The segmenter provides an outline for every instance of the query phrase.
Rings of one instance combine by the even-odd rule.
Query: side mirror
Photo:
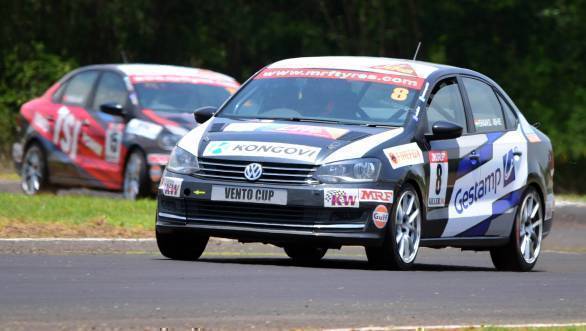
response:
[[[443,139],[451,139],[459,137],[462,135],[463,129],[462,127],[458,125],[451,122],[443,121],[438,121],[433,124],[432,129],[433,134],[429,137],[434,140]]]
[[[126,114],[124,108],[121,104],[113,103],[112,103],[101,104],[100,109],[101,111],[110,115],[124,117]]]
[[[200,124],[205,122],[211,118],[212,117],[213,117],[217,110],[217,108],[216,107],[206,106],[207,107],[202,107],[195,110],[194,113],[194,117],[196,122]]]

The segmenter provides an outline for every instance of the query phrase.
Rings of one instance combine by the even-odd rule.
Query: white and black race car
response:
[[[289,256],[299,262],[317,262],[329,249],[349,245],[364,245],[369,263],[396,269],[409,269],[414,263],[419,247],[456,247],[473,250],[489,250],[495,266],[503,270],[531,270],[539,257],[542,240],[551,229],[554,203],[552,146],[547,136],[529,124],[503,89],[486,76],[470,70],[428,63],[385,58],[351,57],[315,57],[283,60],[265,67],[248,80],[220,109],[202,108],[195,112],[196,119],[201,125],[187,134],[174,149],[159,188],[156,233],[158,245],[163,255],[175,259],[197,259],[202,253],[210,236],[233,238],[243,242],[262,242],[281,246]]]

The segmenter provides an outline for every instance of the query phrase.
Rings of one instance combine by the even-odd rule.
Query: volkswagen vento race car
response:
[[[542,240],[550,231],[554,207],[552,146],[547,136],[529,124],[503,89],[486,76],[470,70],[428,63],[384,58],[350,57],[290,58],[270,65],[253,75],[220,109],[205,108],[195,111],[196,120],[202,124],[184,136],[173,150],[159,188],[156,228],[157,243],[162,254],[173,259],[197,259],[202,253],[210,236],[233,238],[243,242],[263,242],[283,247],[287,255],[298,262],[308,263],[320,260],[328,249],[349,245],[364,245],[368,261],[375,265],[396,269],[407,269],[413,266],[419,247],[456,247],[473,250],[489,250],[495,266],[503,270],[531,270],[539,257]]]
[[[45,94],[23,105],[20,111],[19,138],[12,148],[15,165],[21,176],[21,187],[26,194],[34,194],[40,191],[50,191],[59,186],[81,186],[123,191],[125,197],[131,199],[156,192],[161,175],[172,148],[181,137],[196,125],[192,114],[195,109],[205,106],[219,106],[240,86],[232,77],[206,70],[174,66],[129,64],[118,65],[97,65],[80,68],[68,74],[47,90]]]

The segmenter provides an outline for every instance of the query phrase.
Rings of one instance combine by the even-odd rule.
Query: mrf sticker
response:
[[[386,225],[388,221],[389,216],[387,207],[384,205],[378,205],[374,210],[372,215],[372,219],[375,226],[379,229],[383,229]]]
[[[180,191],[183,179],[179,178],[169,177],[163,177],[163,179],[162,179],[159,187],[162,191],[165,196],[178,197],[180,196]]]
[[[430,176],[428,197],[428,207],[441,207],[445,205],[445,200],[447,188],[448,174],[448,155],[447,151],[430,151],[429,154]]]

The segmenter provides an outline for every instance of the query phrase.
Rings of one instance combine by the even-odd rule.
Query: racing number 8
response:
[[[405,88],[395,87],[397,88],[394,88],[392,93],[391,96],[392,99],[398,101],[403,101],[407,99],[409,92],[409,90]]]
[[[442,170],[442,166],[439,162],[437,165],[436,172],[436,183],[435,192],[438,196],[441,190],[441,183],[443,168]]]

